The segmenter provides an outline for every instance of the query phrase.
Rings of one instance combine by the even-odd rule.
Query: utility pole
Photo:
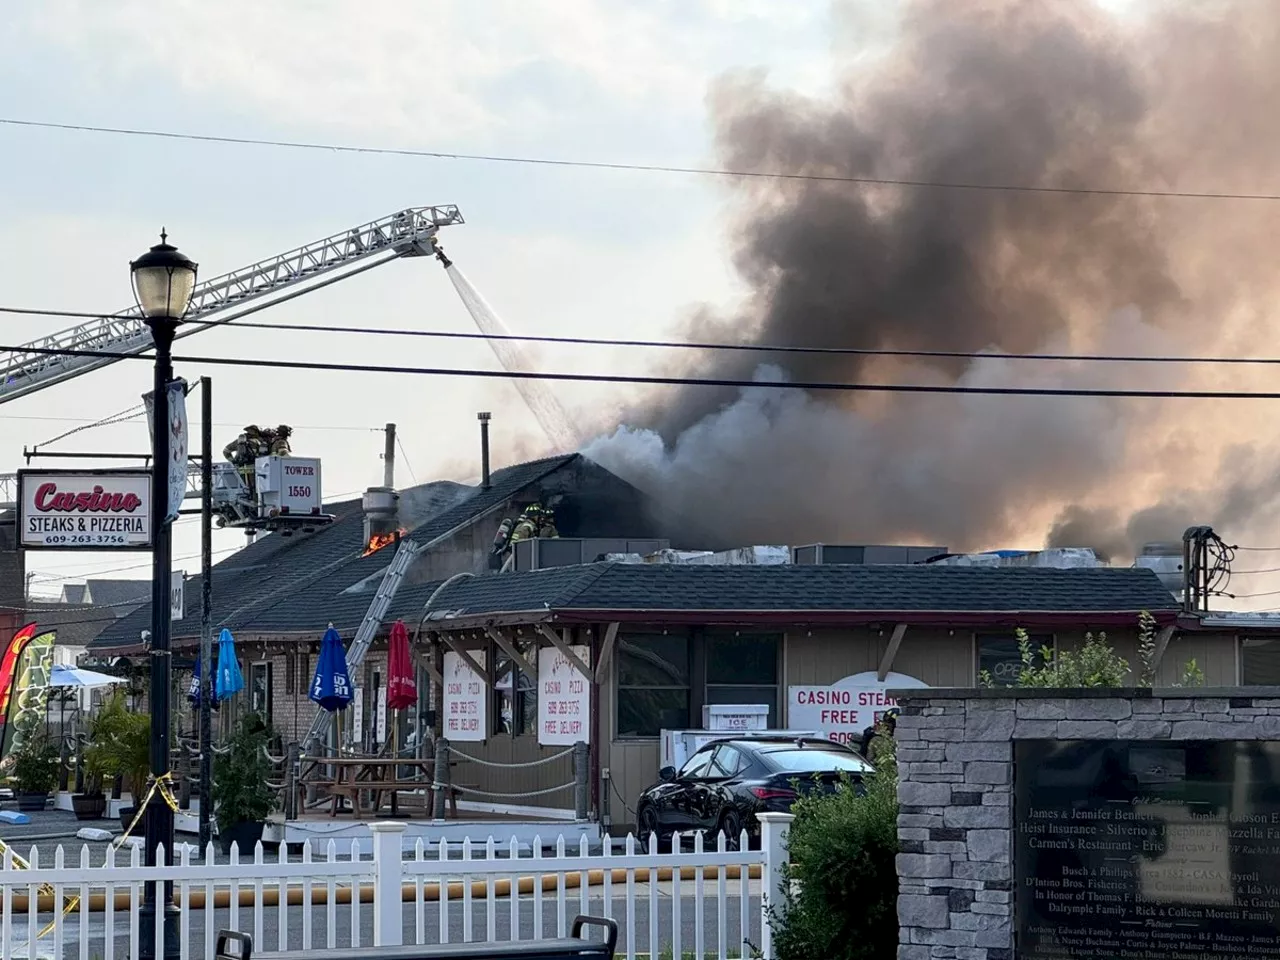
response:
[[[213,802],[212,797],[212,692],[215,688],[212,659],[212,626],[211,622],[212,588],[212,413],[213,409],[211,378],[205,376],[200,379],[202,408],[201,513],[201,612],[199,716],[200,769],[199,798],[199,850],[204,853],[212,839]]]

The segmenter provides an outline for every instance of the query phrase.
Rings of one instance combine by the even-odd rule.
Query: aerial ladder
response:
[[[465,222],[455,204],[408,208],[198,284],[177,337],[188,337],[401,257],[434,256],[445,261],[435,238],[442,227]],[[153,348],[152,336],[138,307],[132,307],[42,338],[16,349],[0,360],[0,405],[118,362],[119,355],[141,355]],[[12,508],[18,494],[15,474],[0,475],[0,507]],[[187,496],[199,496],[198,479]],[[76,350],[76,355],[59,355],[56,351]]]
[[[435,256],[446,268],[452,265],[435,239],[441,227],[465,223],[456,205],[408,208],[197,285],[177,338],[187,337],[401,257]],[[12,351],[0,367],[0,405],[117,362],[119,355],[142,355],[153,347],[151,335],[139,310],[135,307],[53,334]],[[347,663],[353,671],[363,659],[413,560],[424,547],[403,539],[383,575],[383,579],[351,645]],[[0,475],[0,508],[12,508],[17,497],[16,474]],[[229,463],[215,465],[213,498],[216,504],[228,473]],[[202,496],[198,467],[190,471],[187,498]],[[315,742],[324,732],[324,721],[318,720],[307,742]],[[243,518],[228,517],[229,525],[243,526]],[[72,357],[46,351],[78,350]],[[224,499],[229,505],[236,499],[234,495]],[[113,356],[92,356],[93,351]]]

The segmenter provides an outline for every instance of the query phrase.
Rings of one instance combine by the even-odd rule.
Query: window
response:
[[[995,686],[1011,686],[1016,683],[1022,668],[1021,654],[1016,636],[1012,633],[1002,634],[977,634],[978,677],[989,675]],[[1046,646],[1053,648],[1055,639],[1052,634],[1029,635],[1034,665],[1043,666],[1043,660],[1040,654],[1041,649]]]
[[[494,704],[494,731],[515,736],[536,733],[538,716],[537,687],[537,677],[529,675],[515,666],[509,657],[499,655],[496,661],[496,676]],[[536,666],[537,648],[536,643],[518,643],[517,649],[531,665]]]
[[[706,704],[767,704],[769,708],[769,728],[778,727],[778,682],[780,634],[726,633],[711,633],[706,638]]]
[[[272,663],[268,661],[251,663],[250,670],[250,711],[261,715],[270,724],[271,717]]]
[[[1280,640],[1261,638],[1242,638],[1240,646],[1240,658],[1241,684],[1246,685],[1280,685]]]
[[[855,754],[817,748],[806,748],[794,750],[772,751],[767,754],[768,763],[779,770],[788,773],[802,773],[836,771],[847,771],[851,773],[868,773],[873,769],[865,760]]]
[[[679,774],[680,779],[700,779],[708,777],[714,750],[707,749],[697,753],[685,764]]]
[[[731,778],[747,766],[745,759],[737,749],[730,746],[724,745],[716,748],[710,767],[709,776],[713,778]]]
[[[691,725],[691,671],[690,640],[686,633],[632,634],[618,639],[617,735],[622,738],[657,737],[662,729],[688,729]]]

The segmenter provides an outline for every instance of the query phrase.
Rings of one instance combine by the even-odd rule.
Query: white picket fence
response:
[[[182,958],[214,958],[216,932],[228,929],[252,935],[255,955],[276,950],[537,939],[567,936],[575,914],[604,915],[620,924],[618,957],[693,955],[700,960],[771,955],[771,940],[767,912],[781,887],[789,814],[762,814],[762,848],[729,850],[721,834],[712,850],[696,835],[692,853],[676,845],[662,852],[653,840],[646,850],[635,838],[605,839],[603,849],[590,853],[586,839],[573,851],[559,838],[554,856],[544,856],[540,839],[524,854],[517,845],[441,843],[429,852],[421,842],[405,857],[403,823],[374,823],[372,856],[362,859],[358,841],[342,848],[331,841],[319,857],[307,845],[300,860],[290,862],[284,850],[268,858],[259,844],[252,859],[216,863],[212,846],[201,860],[185,845],[177,865],[146,868],[137,849],[108,853],[94,864],[87,847],[71,854],[58,846],[51,866],[33,850],[24,865],[7,849],[0,868],[0,959],[45,957],[108,960],[139,956],[140,916],[144,884],[162,894],[164,883],[173,883]],[[753,895],[752,875],[760,877],[759,891]],[[158,929],[156,956],[164,955]]]

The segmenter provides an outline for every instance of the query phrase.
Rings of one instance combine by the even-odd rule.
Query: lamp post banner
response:
[[[189,434],[185,400],[187,391],[187,382],[182,379],[175,379],[168,384],[169,432],[169,462],[168,467],[169,485],[169,498],[164,523],[170,523],[177,519],[187,491],[188,474]],[[149,392],[143,396],[150,430],[154,433],[154,392]]]

